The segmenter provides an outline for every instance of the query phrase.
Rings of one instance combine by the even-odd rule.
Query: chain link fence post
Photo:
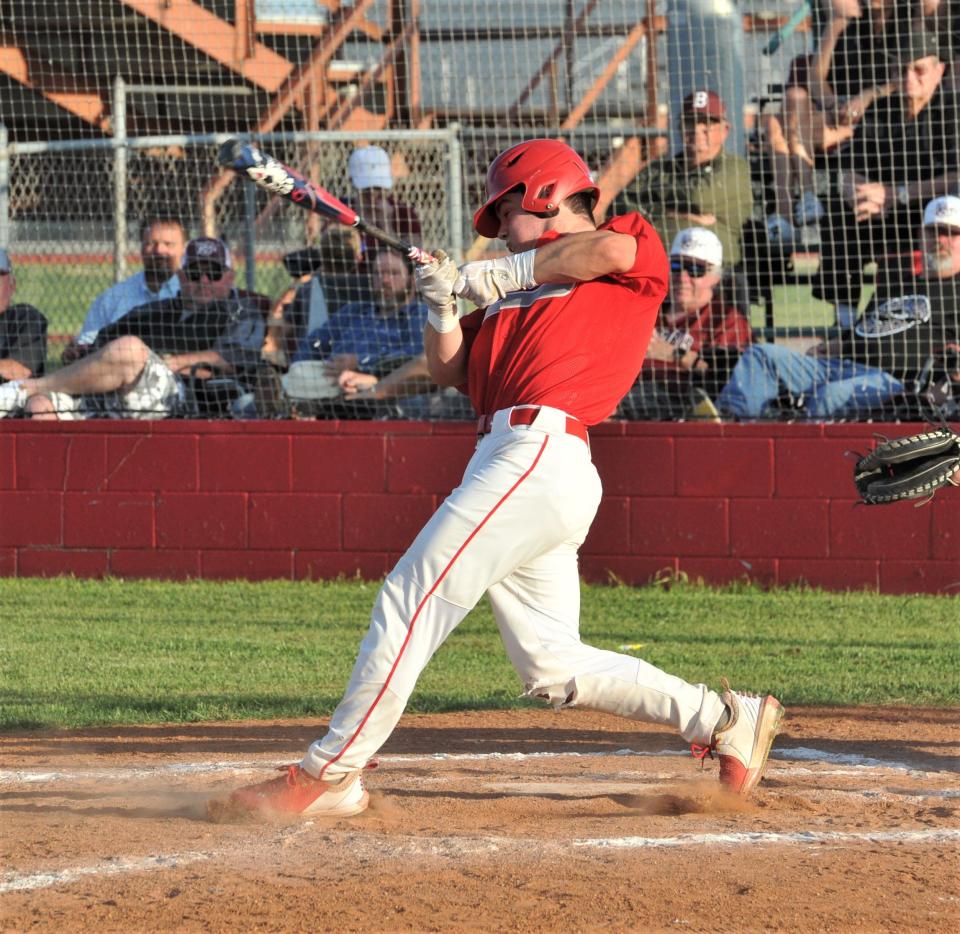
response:
[[[463,239],[462,151],[459,135],[460,126],[457,122],[449,125],[447,179],[448,199],[447,203],[449,232],[449,247],[457,264],[463,263]]]
[[[113,93],[114,186],[114,282],[118,283],[126,278],[127,229],[126,218],[127,186],[126,94],[126,87],[123,79],[117,75],[114,82]]]
[[[10,244],[9,190],[10,172],[10,158],[8,149],[9,133],[4,123],[0,122],[0,247],[7,248]]]

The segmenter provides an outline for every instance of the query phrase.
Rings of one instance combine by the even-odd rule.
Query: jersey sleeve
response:
[[[611,275],[610,279],[628,287],[639,294],[650,295],[660,294],[665,296],[668,287],[669,271],[667,256],[659,236],[653,226],[638,213],[631,213],[614,217],[603,223],[599,229],[632,236],[637,241],[637,250],[635,260],[631,269],[623,273]]]

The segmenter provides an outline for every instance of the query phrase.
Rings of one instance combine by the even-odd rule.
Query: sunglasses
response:
[[[960,228],[943,225],[933,225],[932,229],[935,236],[946,236],[953,238],[960,236]]]
[[[185,268],[184,272],[188,280],[192,282],[200,282],[204,276],[211,282],[219,282],[227,272],[221,267],[217,267],[213,268],[196,266],[190,266]]]
[[[692,278],[700,278],[706,275],[710,272],[710,267],[705,264],[699,263],[689,260],[671,260],[670,266],[671,272],[676,273],[684,271]]]

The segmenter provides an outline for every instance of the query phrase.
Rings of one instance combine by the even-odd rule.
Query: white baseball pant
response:
[[[689,742],[708,743],[725,707],[717,693],[668,674],[639,659],[583,644],[579,634],[580,596],[577,551],[586,536],[601,499],[601,484],[585,441],[567,432],[567,414],[544,406],[530,425],[511,425],[511,408],[494,413],[491,432],[480,439],[460,484],[442,504],[383,583],[345,695],[332,716],[327,735],[312,744],[301,764],[309,773],[329,778],[362,768],[393,732],[421,672],[438,648],[487,591],[505,647],[529,695],[547,699],[557,707],[580,706],[674,727]]]

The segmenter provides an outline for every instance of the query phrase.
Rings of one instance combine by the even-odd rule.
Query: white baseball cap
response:
[[[923,218],[923,226],[947,226],[960,228],[960,197],[945,195],[933,199],[925,207]]]
[[[390,158],[384,149],[377,146],[367,146],[353,150],[348,162],[348,173],[353,184],[358,190],[370,188],[392,189],[393,179]]]
[[[680,231],[676,236],[671,246],[670,256],[681,256],[698,260],[712,266],[718,267],[722,266],[723,250],[721,242],[715,234],[703,227],[691,227]]]

